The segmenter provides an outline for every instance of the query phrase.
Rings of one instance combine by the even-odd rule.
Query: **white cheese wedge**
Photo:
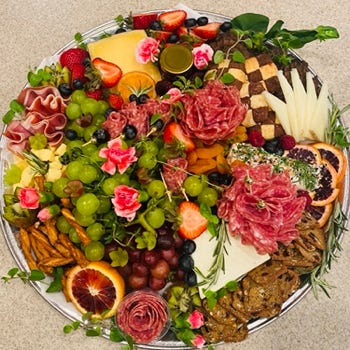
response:
[[[225,271],[220,270],[217,282],[209,287],[208,290],[216,291],[225,286],[228,282],[238,279],[251,270],[271,258],[268,254],[262,255],[258,254],[253,246],[243,245],[238,236],[235,237],[229,236],[225,243],[226,252],[225,257]],[[195,268],[199,270],[204,276],[208,275],[215,258],[214,253],[217,242],[216,238],[212,238],[211,234],[207,230],[201,235],[195,239],[196,249],[192,256],[194,260]],[[204,297],[203,290],[208,285],[204,285],[198,289],[200,289],[200,295],[202,299]],[[203,281],[203,277],[197,273],[197,280],[199,283]]]
[[[92,60],[98,57],[109,62],[111,62],[119,66],[124,74],[131,71],[141,71],[149,74],[157,83],[161,78],[159,71],[155,64],[149,62],[146,64],[141,64],[136,61],[135,51],[138,43],[143,39],[147,37],[145,30],[134,30],[132,31],[126,32],[113,35],[88,44],[88,50]]]

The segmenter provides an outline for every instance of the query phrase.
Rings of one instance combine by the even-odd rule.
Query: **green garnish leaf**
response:
[[[329,26],[319,26],[315,29],[317,33],[316,36],[320,41],[323,41],[327,39],[336,39],[340,37],[339,33],[336,28]]]
[[[214,54],[213,58],[213,62],[216,64],[220,64],[224,60],[225,56],[224,52],[221,50],[217,50]]]
[[[108,256],[112,259],[111,266],[115,267],[120,266],[125,266],[128,262],[128,255],[127,251],[119,247],[117,248],[119,249],[110,252]]]
[[[17,114],[21,114],[24,110],[26,108],[15,99],[12,99],[9,105],[9,110],[2,118],[2,120],[4,124],[7,124],[15,118]]]
[[[243,54],[240,51],[236,50],[235,50],[232,55],[232,58],[234,62],[239,63],[243,63],[245,62],[245,58]]]
[[[228,73],[224,73],[220,79],[224,84],[230,84],[234,82],[235,80],[234,76],[232,74]]]
[[[63,268],[61,267],[56,267],[54,270],[54,278],[53,280],[50,284],[46,291],[48,293],[60,292],[62,289],[62,282],[61,282],[63,274]]]
[[[109,339],[115,342],[120,342],[124,340],[125,336],[122,332],[118,327],[112,327],[110,330]]]
[[[6,283],[7,283],[11,280],[15,279],[19,279],[24,283],[26,283],[30,281],[39,281],[45,279],[45,275],[42,271],[36,270],[32,270],[28,273],[29,272],[21,271],[17,267],[10,269],[7,273],[7,275],[1,277],[2,280]]]
[[[156,235],[152,232],[144,231],[141,236],[138,236],[135,240],[137,249],[141,249],[148,248],[146,249],[151,250],[155,247],[156,243]]]
[[[36,270],[32,270],[29,275],[28,278],[31,281],[39,281],[45,279],[45,275],[42,271]]]
[[[77,46],[83,49],[86,49],[87,47],[86,43],[84,42],[83,35],[79,32],[78,32],[74,35],[74,39],[76,42]]]
[[[244,32],[261,32],[265,33],[267,30],[269,23],[269,18],[266,16],[260,14],[250,13],[245,13],[247,14],[243,14],[236,17],[231,20],[232,28]]]

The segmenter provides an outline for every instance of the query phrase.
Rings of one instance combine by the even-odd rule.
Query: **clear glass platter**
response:
[[[63,293],[46,293],[47,283],[43,282],[29,282],[32,286],[40,295],[43,299],[71,321],[81,321],[81,314],[75,310],[74,306],[66,301]],[[281,313],[277,316],[270,318],[261,318],[251,321],[248,325],[249,333],[255,332],[273,322],[295,306],[311,289],[310,283],[306,282],[283,304]],[[1,215],[0,226],[2,231],[7,245],[19,268],[24,271],[29,270],[25,259],[18,242],[17,238],[16,231]],[[138,348],[143,349],[192,349],[176,339],[173,333],[169,332],[161,341],[148,344],[138,344]],[[111,20],[90,30],[83,34],[83,39],[86,43],[97,40],[102,33],[114,34],[118,26],[114,20]],[[6,139],[1,135],[0,144],[0,174],[3,174],[11,162],[11,155],[6,149]],[[200,10],[198,12],[203,15],[208,17],[213,21],[223,21],[232,19],[222,15]],[[348,163],[343,188],[343,193],[346,194],[350,192],[350,168]],[[350,212],[350,204],[348,195],[342,199],[342,210],[347,218]],[[76,42],[72,40],[53,54],[52,57],[57,57],[64,51],[69,48],[76,46]],[[6,190],[1,180],[0,187],[0,198],[1,214],[3,213],[4,202],[3,195]],[[311,70],[312,74],[317,78],[320,84],[323,84],[316,72]],[[346,159],[349,159],[349,151],[345,150]],[[297,59],[302,60],[297,54],[291,52]],[[338,240],[342,239],[343,233],[341,231]],[[344,126],[344,121],[340,117],[340,123]],[[154,10],[151,12],[161,12],[164,10]],[[106,331],[106,338],[108,335],[108,331]]]

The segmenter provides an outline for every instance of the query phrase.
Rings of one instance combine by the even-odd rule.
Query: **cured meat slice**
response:
[[[166,301],[158,294],[150,290],[140,290],[129,294],[123,298],[118,307],[116,318],[118,326],[127,334],[131,336],[135,342],[142,343],[148,343],[158,338],[167,325],[169,317]]]
[[[186,159],[184,158],[175,158],[173,159],[168,159],[166,163],[166,164],[163,165],[163,173],[164,179],[167,185],[169,190],[173,192],[176,192],[182,185],[187,176],[187,174],[185,170],[187,169],[188,163]]]

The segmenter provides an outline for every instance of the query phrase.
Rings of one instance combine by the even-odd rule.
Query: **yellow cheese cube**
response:
[[[32,153],[36,155],[40,160],[45,161],[50,161],[54,160],[54,154],[52,150],[50,149],[41,149],[37,150],[31,149]]]
[[[117,65],[121,68],[123,74],[133,71],[141,71],[149,74],[153,78],[155,82],[161,80],[159,69],[151,62],[145,64],[141,64],[136,61],[135,51],[139,41],[147,37],[145,30],[132,30],[132,31],[116,34],[88,44],[88,50],[90,54],[91,60],[98,57],[106,61],[111,62]]]

